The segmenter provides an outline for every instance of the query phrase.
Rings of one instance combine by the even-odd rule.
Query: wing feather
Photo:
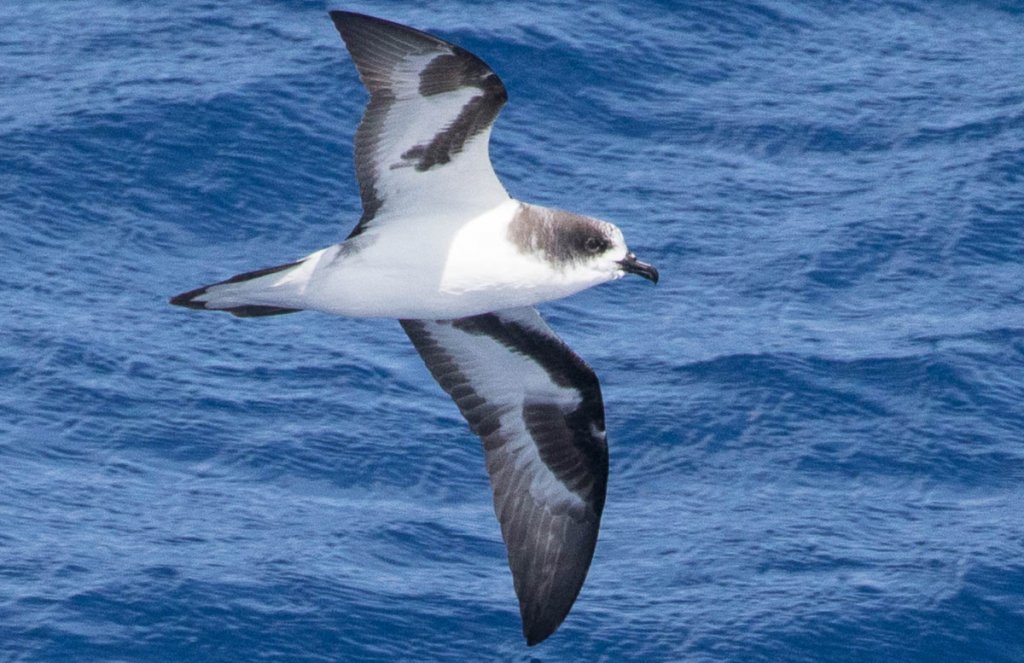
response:
[[[494,207],[509,198],[490,164],[489,138],[492,125],[508,97],[500,79],[482,60],[466,50],[428,34],[385,20],[351,12],[333,11],[329,13],[345,43],[371,97],[355,138],[356,174],[361,193],[364,214],[350,236],[358,235],[373,225],[406,218],[458,213],[462,209],[467,216]]]
[[[402,320],[402,325],[437,381],[453,399],[474,432],[481,438],[493,490],[494,506],[504,537],[527,642],[532,645],[548,637],[563,621],[582,587],[594,552],[606,490],[608,463],[600,385],[592,370],[553,333],[533,308],[523,308],[452,320]]]

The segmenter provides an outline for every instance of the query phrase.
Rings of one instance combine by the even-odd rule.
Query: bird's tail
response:
[[[302,288],[308,280],[307,270],[300,269],[307,260],[295,262],[240,274],[223,281],[201,287],[178,295],[170,299],[171,304],[202,310],[223,310],[240,317],[268,316],[296,312],[303,309],[300,305]]]

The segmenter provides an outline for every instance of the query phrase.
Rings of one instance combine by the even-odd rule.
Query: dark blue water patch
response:
[[[24,136],[25,147],[43,161],[9,164],[10,181],[21,182],[20,197],[42,207],[28,217],[40,220],[39,231],[59,241],[87,233],[105,234],[111,242],[123,243],[123,237],[140,236],[128,245],[157,247],[180,244],[179,237],[161,237],[156,232],[167,218],[185,218],[185,226],[201,237],[230,241],[266,234],[268,221],[275,229],[282,220],[296,217],[296,211],[324,199],[357,201],[354,184],[343,168],[333,169],[332,165],[349,163],[350,148],[323,139],[301,141],[283,129],[291,127],[304,134],[302,123],[276,123],[272,109],[262,105],[249,111],[239,105],[246,98],[214,100],[208,105],[177,105],[142,110],[132,115],[111,115],[83,118],[79,129],[44,138]],[[36,182],[47,181],[46,173],[55,169],[76,171],[76,176],[52,188],[40,189]],[[344,219],[337,211],[321,209],[324,217],[310,220],[328,223],[333,234],[341,235]],[[288,148],[299,141],[314,146],[298,152]],[[113,196],[96,199],[96,191],[110,188]]]
[[[1019,449],[1003,441],[1023,430],[1014,405],[1022,396],[1010,377],[1024,366],[1018,353],[1011,352],[1004,377],[986,376],[990,389],[978,390],[976,377],[963,371],[975,361],[949,353],[929,355],[843,361],[770,356],[730,357],[684,367],[676,380],[686,384],[684,399],[668,397],[652,404],[643,416],[625,414],[624,429],[673,449],[679,469],[697,461],[693,454],[724,453],[728,456],[762,454],[764,459],[798,471],[810,482],[827,475],[916,477],[934,481],[955,481],[970,485],[1013,485],[1024,474],[1024,457]]]
[[[806,276],[812,283],[831,289],[850,287],[860,278],[871,278],[880,268],[889,263],[900,250],[902,244],[906,244],[906,239],[900,232],[886,225],[872,230],[859,223],[856,231],[850,232],[855,236],[848,245],[840,240],[838,248],[817,254],[814,258],[814,266],[806,272]]]
[[[999,645],[1007,635],[1006,625],[998,623],[957,627],[955,616],[941,609],[933,611],[930,615],[920,615],[876,605],[870,610],[864,610],[858,620],[848,619],[840,609],[819,615],[801,625],[778,632],[766,634],[765,649],[754,651],[741,647],[729,655],[766,661],[782,659],[813,662],[823,657],[833,661],[878,661],[898,659],[913,659],[950,658],[958,660],[1014,661],[1019,654],[1019,649],[1004,650]]]
[[[956,619],[956,615],[969,614],[978,615],[980,624],[972,624],[965,638],[965,650],[977,646],[979,654],[974,658],[987,658],[993,654],[1007,661],[1017,660],[1024,652],[1024,645],[1013,643],[1015,634],[1024,626],[1024,617],[1021,613],[1019,603],[1019,588],[1024,580],[1024,567],[1018,564],[1004,566],[978,565],[966,570],[962,589],[941,605],[942,609],[950,619]],[[1003,651],[999,646],[1000,642],[1011,642],[1010,646]]]
[[[961,144],[970,144],[1000,136],[1004,136],[1008,133],[1018,135],[1018,141],[1024,126],[1024,113],[1019,112],[1021,99],[1012,99],[1013,108],[1006,112],[981,119],[968,120],[942,127],[922,127],[913,138],[908,141],[908,147],[918,147],[932,143]]]
[[[967,223],[958,235],[954,247],[959,262],[975,264],[982,261],[1008,263],[1018,275],[1022,271],[1018,259],[1024,247],[1024,224],[1019,223],[1024,216],[1024,200],[1005,200],[997,203],[974,203],[967,219]]]
[[[440,596],[372,596],[353,587],[340,587],[310,575],[296,575],[253,584],[212,582],[179,577],[168,569],[150,569],[142,576],[79,593],[68,600],[61,611],[59,624],[28,625],[16,635],[39,658],[85,657],[95,660],[143,658],[156,661],[205,660],[213,661],[264,658],[283,659],[371,661],[385,659],[431,658],[456,653],[491,659],[495,648],[477,645],[465,626],[470,621],[477,623],[477,635],[494,632],[509,621],[507,612],[481,605],[454,606]]]
[[[377,534],[378,543],[386,552],[381,553],[382,559],[397,567],[422,564],[463,565],[470,573],[476,565],[500,565],[505,554],[500,541],[493,537],[493,531],[487,538],[467,536],[456,530],[434,523],[400,522],[388,526]],[[487,496],[481,493],[482,500]]]
[[[986,182],[999,187],[1010,187],[1020,183],[1024,176],[1024,144],[1014,148],[997,150],[989,158],[986,172],[981,179]],[[1008,188],[1003,190],[1005,194],[1012,196],[1013,189]]]

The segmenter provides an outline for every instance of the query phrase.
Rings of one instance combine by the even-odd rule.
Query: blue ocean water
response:
[[[0,3],[0,661],[140,661],[633,660],[656,661],[1024,661],[1024,6],[1016,2],[695,2],[607,3],[353,2],[346,7],[431,30],[478,53],[501,75],[512,97],[496,126],[491,155],[512,196],[614,220],[638,253],[661,268],[661,285],[629,278],[541,308],[551,324],[597,371],[604,385],[611,458],[607,507],[590,577],[565,625],[543,645],[526,649],[478,443],[393,322],[349,320],[311,313],[247,320],[168,307],[172,294],[239,272],[291,260],[343,238],[360,214],[350,144],[366,97],[321,2],[45,2]]]

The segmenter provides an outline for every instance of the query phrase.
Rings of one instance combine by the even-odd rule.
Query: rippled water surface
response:
[[[0,661],[641,660],[649,661],[1024,660],[1024,7],[1017,2],[720,2],[600,3],[359,2],[346,6],[439,33],[481,55],[502,77],[512,96],[496,127],[491,155],[512,196],[615,220],[637,253],[660,267],[661,285],[628,278],[542,308],[550,323],[599,372],[605,389],[612,471],[601,536],[588,581],[564,627],[536,649],[526,649],[479,446],[393,321],[353,321],[314,313],[248,320],[170,308],[169,295],[242,271],[295,259],[344,237],[359,215],[350,141],[366,98],[323,4],[299,3],[30,1],[0,6]]]

